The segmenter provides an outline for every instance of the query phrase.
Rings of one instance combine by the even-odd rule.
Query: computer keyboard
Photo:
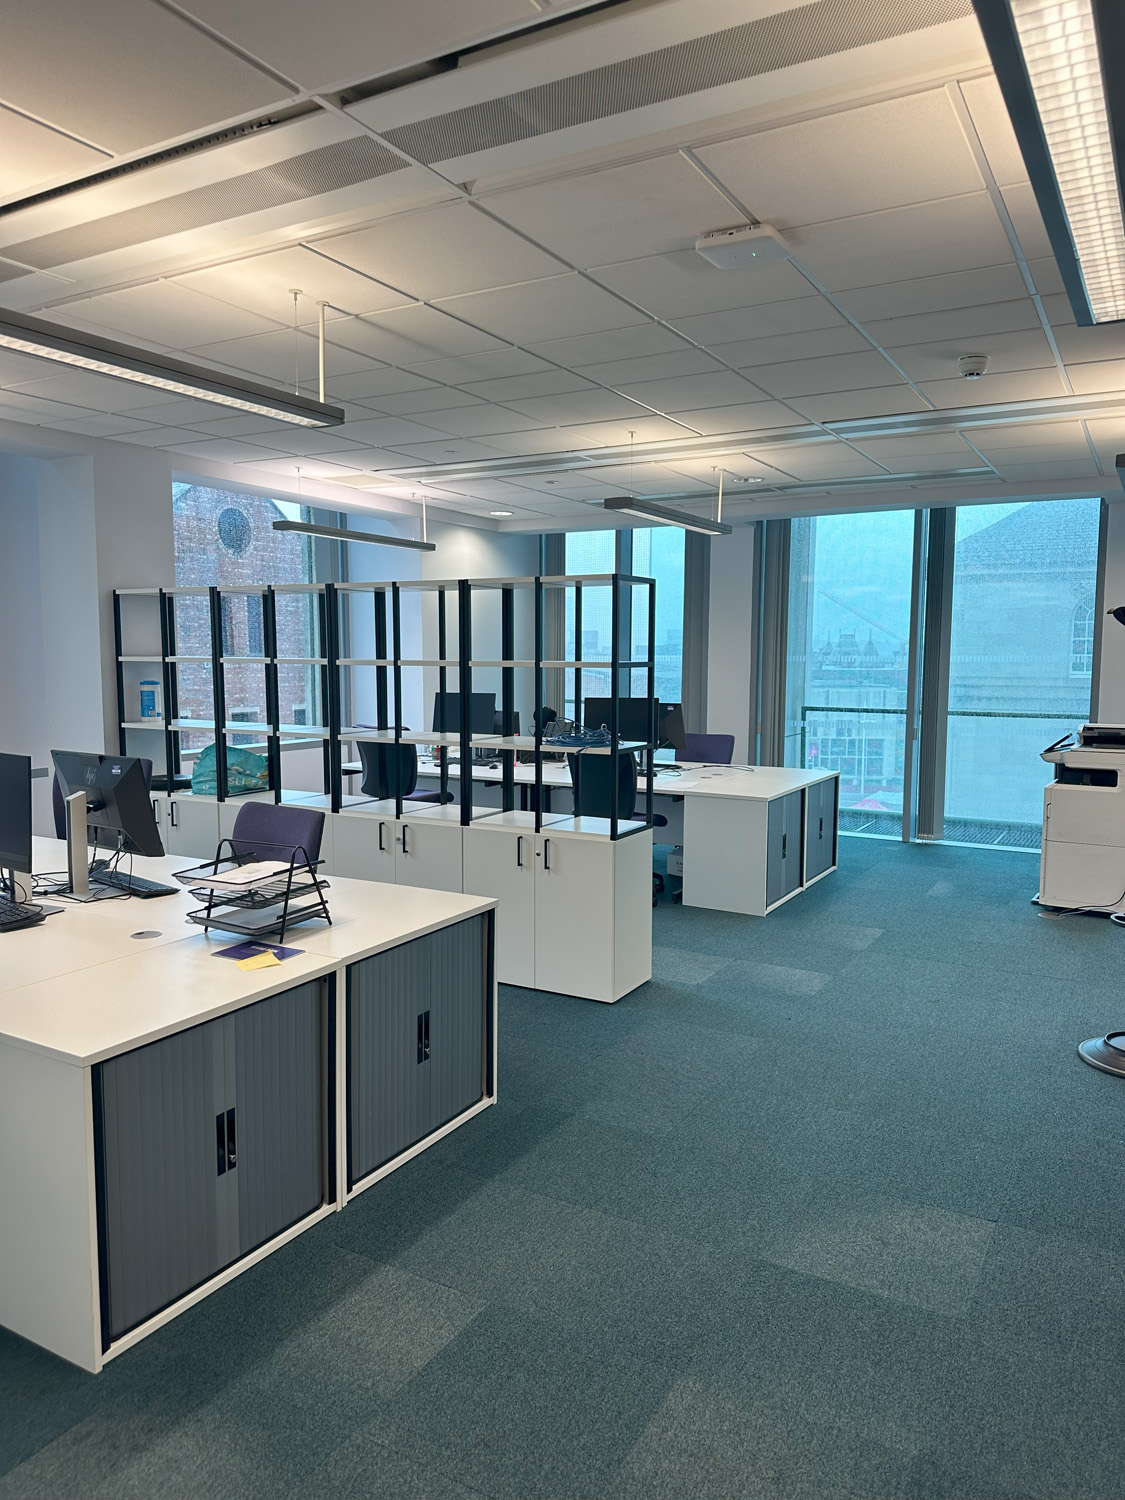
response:
[[[39,924],[45,921],[46,913],[33,903],[20,903],[0,893],[0,932],[12,931]]]
[[[147,899],[179,893],[179,888],[152,881],[137,875],[133,875],[119,870],[93,869],[89,877],[92,884],[115,889],[142,899]]]

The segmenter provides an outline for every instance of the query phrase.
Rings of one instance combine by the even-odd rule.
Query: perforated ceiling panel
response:
[[[346,188],[405,168],[402,159],[368,135],[329,144],[275,164],[95,220],[5,247],[5,255],[40,269],[68,264],[137,244]]]
[[[972,15],[971,0],[816,0],[810,4],[576,75],[389,130],[385,138],[424,164],[447,161],[757,76]]]

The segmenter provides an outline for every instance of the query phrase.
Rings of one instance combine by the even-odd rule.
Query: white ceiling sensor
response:
[[[755,226],[746,225],[708,232],[696,240],[695,250],[715,266],[724,269],[760,264],[790,258],[792,252],[781,233],[769,225],[760,224]]]

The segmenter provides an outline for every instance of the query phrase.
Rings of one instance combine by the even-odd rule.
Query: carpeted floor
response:
[[[453,1497],[819,1500],[849,1496],[986,1499],[1124,1496],[1125,1341],[1117,1326],[1125,1280],[1125,1082],[1083,1067],[1073,1052],[1079,1039],[1125,1022],[1125,932],[1093,918],[1045,919],[1031,906],[1038,866],[1027,854],[842,840],[841,871],[764,921],[662,905],[654,915],[655,981],[613,1008],[513,989],[501,993],[501,1104],[92,1378],[0,1331],[0,1497],[449,1500]]]

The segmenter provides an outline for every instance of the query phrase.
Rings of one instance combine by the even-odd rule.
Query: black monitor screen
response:
[[[619,703],[618,734],[620,740],[647,742],[649,738],[649,712],[650,700],[646,698],[620,698]],[[588,697],[583,702],[583,723],[586,728],[596,730],[604,725],[608,730],[611,726],[612,699]],[[661,709],[657,701],[656,712],[658,723]]]
[[[683,752],[686,748],[685,728],[681,704],[662,704],[658,705],[657,732],[657,742],[663,746],[669,747],[678,752]]]
[[[499,736],[504,736],[503,711],[497,710],[494,715],[492,734]],[[520,716],[518,710],[513,712],[511,733],[518,736],[520,732]]]
[[[459,694],[448,692],[444,694],[437,692],[435,696],[432,728],[434,732],[440,732],[457,734],[461,732],[461,698]],[[494,732],[494,723],[496,711],[496,693],[473,693],[471,697],[470,734],[491,736]]]
[[[111,756],[88,752],[52,751],[52,757],[64,797],[83,790],[87,799],[87,828],[95,843],[102,842],[109,846],[119,842],[125,852],[159,858],[164,852],[152,807],[148,785],[140,760],[130,756]],[[115,837],[100,839],[99,835],[102,830]]]
[[[30,874],[32,867],[31,758],[19,755],[0,753],[0,868]]]

